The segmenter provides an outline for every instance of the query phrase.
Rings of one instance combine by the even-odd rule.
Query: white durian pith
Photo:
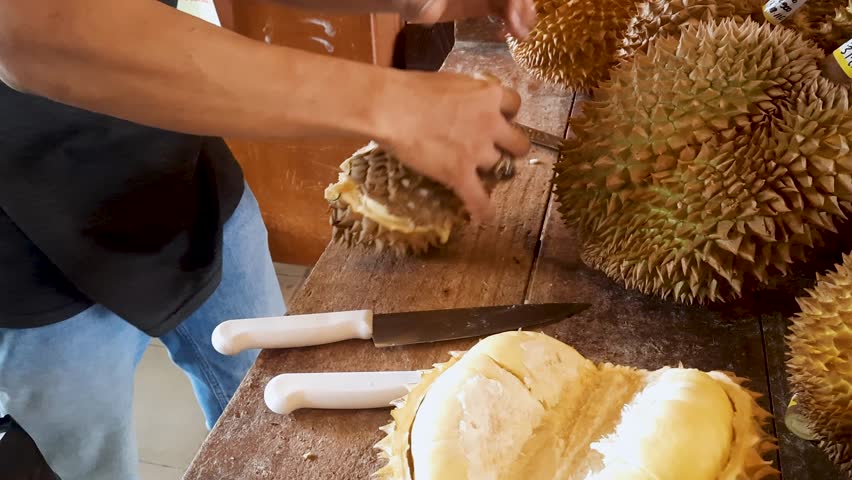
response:
[[[486,338],[471,349],[426,375],[392,414],[394,422],[385,429],[387,436],[379,445],[387,465],[375,474],[383,480],[505,480],[530,479],[579,480],[627,479],[670,480],[750,480],[764,478],[778,473],[762,455],[773,448],[773,440],[762,429],[769,415],[755,401],[757,395],[740,386],[741,380],[723,372],[707,372],[684,368],[665,368],[654,371],[591,362],[568,345],[544,334],[527,332],[508,332]]]

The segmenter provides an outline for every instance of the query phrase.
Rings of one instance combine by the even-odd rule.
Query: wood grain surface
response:
[[[447,249],[423,258],[395,258],[392,254],[332,245],[325,251],[290,307],[292,313],[302,313],[360,308],[382,312],[521,303],[524,298],[538,244],[549,195],[554,152],[534,147],[529,156],[542,162],[531,166],[527,158],[519,160],[515,179],[493,192],[499,214],[492,224],[458,230]],[[189,468],[185,479],[240,478],[299,479],[365,479],[380,466],[373,446],[381,437],[380,427],[389,421],[389,411],[300,411],[286,417],[269,412],[263,401],[263,388],[274,375],[286,372],[417,369],[448,359],[447,351],[467,348],[476,340],[470,340],[377,350],[369,341],[353,341],[319,347],[263,352]],[[557,88],[545,86],[520,72],[502,44],[457,47],[449,56],[442,70],[464,72],[489,71],[517,89],[524,100],[518,121],[563,136],[574,95]],[[303,458],[307,452],[315,455],[311,461]]]

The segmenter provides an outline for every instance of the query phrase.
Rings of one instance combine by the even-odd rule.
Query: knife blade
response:
[[[590,304],[574,303],[547,303],[480,307],[378,314],[373,314],[372,310],[361,310],[256,318],[227,320],[214,329],[211,340],[215,350],[226,355],[233,355],[248,349],[294,348],[319,345],[354,339],[371,339],[376,347],[385,347],[434,342],[489,335],[511,330],[538,326],[562,320],[577,314],[588,308]]]
[[[528,136],[531,143],[559,152],[564,141],[562,137],[544,132],[526,125],[515,122],[514,125]]]

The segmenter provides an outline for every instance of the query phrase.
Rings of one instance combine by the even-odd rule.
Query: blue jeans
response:
[[[60,323],[32,329],[0,329],[0,415],[11,414],[33,438],[53,470],[64,480],[132,480],[138,478],[138,457],[132,411],[134,372],[151,338],[100,305],[96,305]],[[189,318],[161,338],[172,360],[188,376],[204,414],[208,429],[212,428],[257,356],[258,351],[247,351],[235,356],[222,356],[211,346],[211,334],[219,323],[227,319],[283,315],[286,309],[269,251],[266,232],[256,200],[246,185],[246,191],[235,212],[224,227],[223,266],[222,282],[212,296]]]

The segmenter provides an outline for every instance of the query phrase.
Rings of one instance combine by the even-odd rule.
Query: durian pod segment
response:
[[[616,63],[616,53],[629,21],[637,11],[636,2],[628,0],[535,0],[538,22],[523,41],[508,34],[507,41],[511,53],[516,62],[535,77],[576,91],[590,91],[608,76],[608,72]]]
[[[337,182],[326,187],[325,196],[331,207],[332,240],[352,247],[357,245],[373,247],[379,250],[389,249],[398,255],[421,254],[447,243],[454,228],[468,221],[468,216],[462,202],[454,192],[442,184],[408,169],[393,155],[375,142],[371,142],[341,163]],[[483,176],[483,183],[490,192],[499,182],[509,179],[513,174],[511,159],[503,159],[492,171]]]
[[[556,164],[555,190],[561,215],[580,235],[582,261],[626,287],[678,302],[702,304],[732,300],[767,284],[772,276],[784,275],[848,215],[852,198],[852,115],[849,110],[849,90],[822,77],[819,65],[825,54],[791,29],[747,20],[740,22],[728,19],[686,27],[678,37],[660,37],[599,88],[595,101],[584,103],[584,115],[571,123],[575,137],[565,143]]]
[[[798,412],[806,422],[805,426],[834,463],[840,465],[847,478],[852,478],[852,256],[846,254],[834,271],[818,276],[816,286],[808,292],[808,296],[798,299],[801,311],[793,317],[787,341],[788,347],[787,370],[792,394],[796,396]]]
[[[658,480],[755,480],[777,476],[777,471],[761,456],[774,449],[774,440],[763,431],[769,414],[756,403],[757,395],[740,386],[743,380],[723,372],[706,372],[683,368],[665,368],[655,371],[591,362],[569,346],[545,334],[529,332],[507,332],[488,337],[420,383],[393,416],[394,421],[380,445],[388,465],[378,472],[384,480],[480,480],[554,479],[567,480],[598,480],[620,478]]]

